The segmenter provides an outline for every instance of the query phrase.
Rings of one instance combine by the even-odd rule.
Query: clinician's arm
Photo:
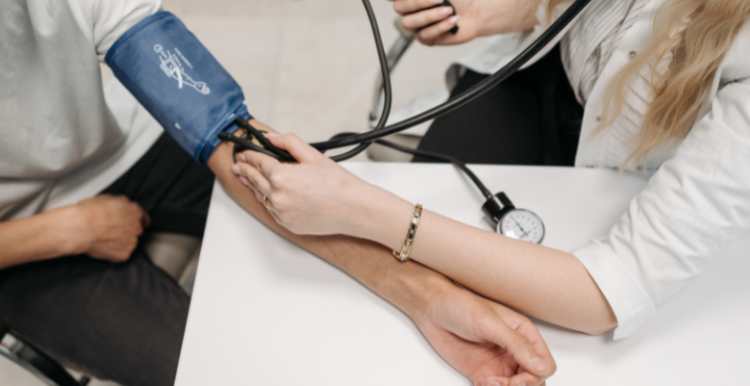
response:
[[[443,3],[443,0],[388,0],[393,2],[394,10],[403,16],[402,24],[404,28],[415,33],[418,40],[427,45],[445,45],[465,43],[477,37],[527,30],[537,24],[536,9],[540,2],[539,0],[449,0],[457,13],[454,17],[452,7],[445,6],[427,9]],[[455,34],[447,32],[457,25],[459,29]]]
[[[525,383],[529,386],[543,384],[544,380],[555,372],[555,364],[537,330],[528,319],[496,303],[486,300],[458,287],[445,277],[417,263],[400,263],[393,258],[389,250],[375,243],[342,235],[326,236],[303,236],[295,234],[279,224],[253,194],[245,187],[231,170],[233,163],[231,153],[233,145],[225,142],[218,146],[208,162],[223,187],[240,205],[274,231],[347,273],[406,313],[417,325],[440,355],[459,371],[474,381],[476,385],[488,385],[494,381],[513,386]],[[510,370],[515,374],[516,359],[526,370],[520,375],[515,375],[510,382],[499,375]],[[259,129],[272,131],[261,123],[251,120],[252,124]]]
[[[472,227],[425,210],[422,216],[410,257],[483,295],[536,317],[568,328],[592,334],[602,333],[616,326],[616,319],[606,299],[584,266],[571,254],[534,244],[510,239],[495,233]],[[248,162],[235,167],[234,172],[241,172],[241,180],[260,195],[267,195],[272,203],[270,209],[281,224],[297,234],[343,234],[374,241],[394,250],[400,250],[413,212],[414,205],[391,193],[361,180],[293,135],[273,136],[269,139],[277,146],[288,150],[301,164],[282,164],[270,157],[248,151],[242,154]]]
[[[102,195],[84,200],[78,204],[66,206],[23,219],[0,222],[0,269],[31,262],[73,255],[86,254],[92,257],[113,262],[122,262],[127,260],[137,245],[138,237],[143,232],[143,225],[148,224],[148,217],[138,205],[122,196]]]

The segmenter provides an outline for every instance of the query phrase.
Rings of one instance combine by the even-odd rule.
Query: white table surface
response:
[[[406,315],[342,272],[278,236],[242,210],[217,183],[214,189],[176,382],[177,386],[198,385],[422,385],[441,386],[471,384],[438,356]],[[750,385],[750,327],[750,279],[750,237],[746,237],[729,247],[723,260],[658,309],[658,315],[632,337],[614,343],[610,334],[592,337],[537,322],[559,366],[558,372],[547,384],[572,386],[601,385]],[[567,251],[606,231],[645,184],[643,177],[596,169],[471,166],[492,191],[504,190],[517,206],[535,211],[545,222],[547,233],[544,244]],[[451,166],[430,164],[346,163],[346,167],[364,179],[447,216],[475,226],[488,228],[480,209],[483,200],[474,186]]]

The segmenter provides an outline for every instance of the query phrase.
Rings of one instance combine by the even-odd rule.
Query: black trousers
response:
[[[173,385],[175,376],[190,302],[189,297],[175,281],[152,263],[142,245],[152,231],[163,231],[202,236],[206,219],[214,177],[208,168],[193,161],[170,137],[163,135],[131,169],[102,193],[124,195],[140,204],[151,216],[152,222],[129,261],[121,264],[114,264],[84,256],[72,256],[18,266],[0,271],[0,318],[21,336],[62,363],[98,378],[112,380],[127,386],[144,385]]]
[[[467,163],[496,164],[573,166],[575,159],[583,114],[583,109],[577,101],[563,67],[558,46],[538,62],[528,68],[514,74],[490,91],[461,108],[434,121],[419,145],[419,149],[451,155]],[[469,70],[451,92],[452,98],[488,77]],[[437,162],[423,157],[415,157],[414,162]]]

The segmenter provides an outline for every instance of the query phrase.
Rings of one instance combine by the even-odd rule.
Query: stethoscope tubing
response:
[[[371,131],[365,133],[337,138],[328,141],[312,143],[310,145],[321,151],[325,151],[342,147],[371,143],[376,140],[399,132],[449,113],[467,104],[490,90],[502,82],[526,64],[560,34],[592,0],[577,0],[528,47],[502,68],[489,77],[457,96],[427,111],[404,120],[381,128],[377,127]],[[386,103],[391,101],[388,97],[390,86],[390,80],[386,57],[377,30],[377,26],[373,24],[373,29],[377,34],[376,41],[379,47],[379,53],[386,97]],[[379,121],[387,120],[387,114],[382,114]],[[363,0],[367,8],[370,0]],[[385,105],[390,110],[389,103]]]

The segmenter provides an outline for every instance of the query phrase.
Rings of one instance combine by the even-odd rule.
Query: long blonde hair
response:
[[[657,12],[654,22],[651,41],[648,47],[627,64],[612,80],[605,92],[603,117],[594,134],[612,125],[622,112],[631,81],[644,66],[653,66],[651,81],[653,97],[640,132],[635,150],[624,162],[623,167],[637,166],[641,160],[645,161],[650,152],[664,145],[676,145],[685,138],[698,117],[702,105],[709,96],[715,75],[739,31],[750,18],[750,0],[666,0]],[[551,16],[553,7],[572,0],[549,0],[546,13]],[[665,59],[669,60],[667,65],[660,69],[656,66]],[[535,0],[538,5],[543,0]]]

